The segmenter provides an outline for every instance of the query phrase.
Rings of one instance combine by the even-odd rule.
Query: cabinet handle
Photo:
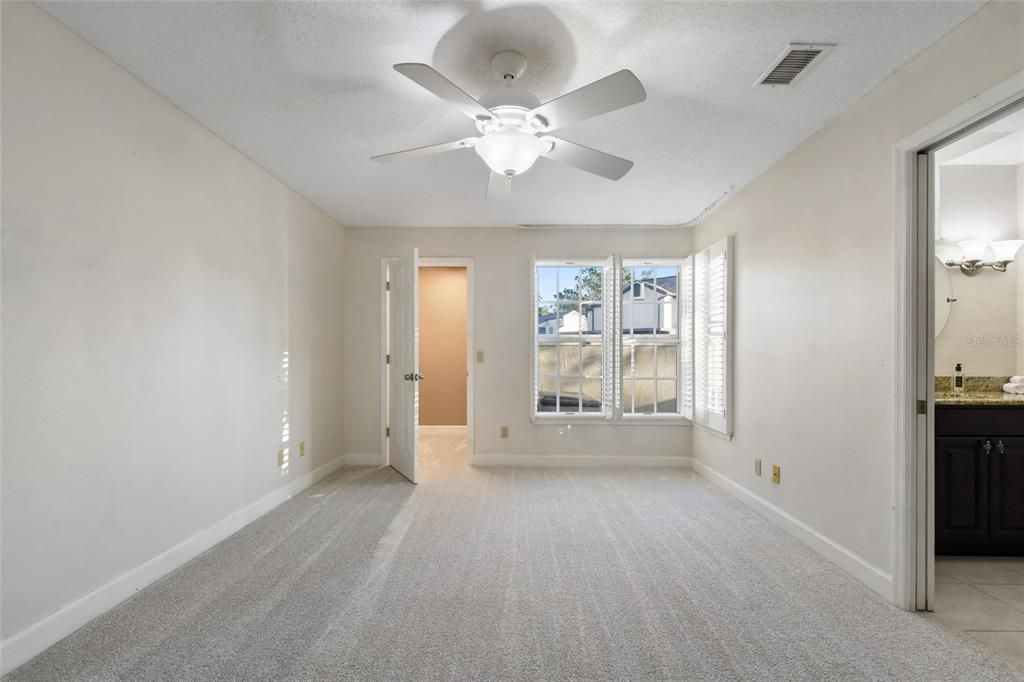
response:
[[[999,454],[1005,454],[1005,448],[1004,444],[1002,440],[998,440],[997,443],[996,448]]]
[[[986,454],[991,454],[992,449],[992,445],[991,441],[987,439],[983,445],[983,449],[984,449]]]

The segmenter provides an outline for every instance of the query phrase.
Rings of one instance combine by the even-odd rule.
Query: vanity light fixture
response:
[[[959,242],[962,258],[958,260],[951,259],[944,262],[947,267],[958,267],[965,275],[973,275],[980,271],[987,266],[998,272],[1006,272],[1008,264],[1014,261],[1017,253],[1024,244],[1024,240],[1004,240],[995,242],[984,240],[968,240]]]

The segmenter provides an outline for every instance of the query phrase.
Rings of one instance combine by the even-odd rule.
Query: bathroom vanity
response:
[[[1024,396],[1013,396],[993,391],[936,395],[935,433],[935,551],[941,555],[1024,555]]]

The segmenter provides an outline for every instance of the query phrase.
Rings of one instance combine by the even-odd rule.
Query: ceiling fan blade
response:
[[[491,171],[489,174],[489,179],[485,194],[486,200],[495,200],[509,197],[511,193],[511,177]]]
[[[467,148],[471,148],[479,138],[471,137],[455,141],[419,147],[386,154],[371,157],[371,160],[379,162],[389,162],[412,159],[448,151]]]
[[[465,92],[427,64],[417,63],[401,63],[394,65],[394,69],[419,85],[460,110],[468,116],[476,120],[489,120],[494,117],[492,113],[475,99]]]
[[[570,124],[642,102],[646,99],[646,92],[639,80],[631,71],[624,69],[590,84],[565,94],[532,110],[529,115],[540,119],[543,129],[556,130]]]
[[[559,138],[546,135],[543,139],[552,143],[553,147],[544,156],[550,159],[571,165],[591,173],[613,180],[619,180],[634,166],[633,162],[628,160]]]

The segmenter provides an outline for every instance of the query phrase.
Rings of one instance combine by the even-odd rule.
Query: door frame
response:
[[[932,152],[1019,107],[1024,99],[1024,72],[1020,72],[900,141],[895,147],[896,209],[896,341],[895,442],[893,504],[893,603],[906,610],[931,610],[934,587],[934,353],[934,205],[929,195]],[[925,414],[919,414],[918,401],[925,401]]]
[[[470,257],[421,257],[419,259],[419,267],[465,267],[467,275],[467,386],[466,390],[467,412],[466,434],[469,463],[474,464],[474,446],[475,348],[474,343],[475,321],[475,308],[474,259]],[[388,438],[386,430],[388,426],[388,408],[389,366],[386,361],[388,350],[388,293],[386,286],[389,265],[397,257],[382,257],[380,271],[380,300],[381,322],[380,358],[381,412],[381,463],[386,466],[389,462]]]

